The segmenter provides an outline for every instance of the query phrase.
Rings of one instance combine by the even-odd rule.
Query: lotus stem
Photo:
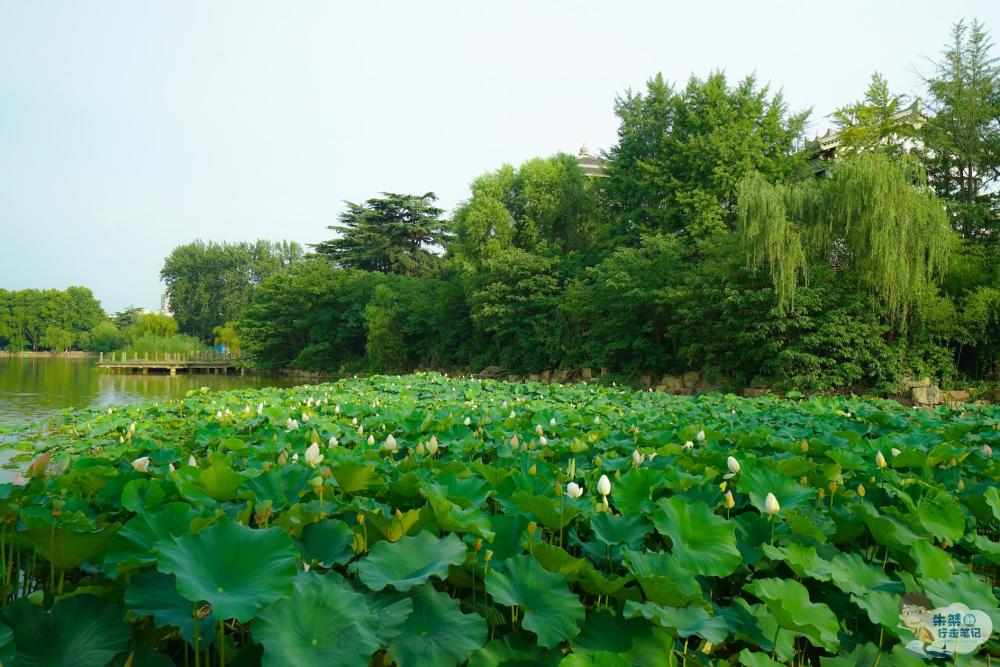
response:
[[[197,603],[193,602],[193,609],[192,613],[193,623],[194,643],[195,667],[200,667],[200,645],[199,630],[200,620],[197,613]]]

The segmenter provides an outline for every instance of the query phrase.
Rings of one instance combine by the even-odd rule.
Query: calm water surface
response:
[[[290,386],[304,383],[291,378],[229,375],[181,374],[172,377],[166,374],[136,375],[99,373],[96,358],[26,358],[0,357],[0,424],[8,425],[41,422],[67,408],[78,409],[95,406],[120,405],[182,397],[189,390],[207,386],[214,390],[236,389],[249,387]]]

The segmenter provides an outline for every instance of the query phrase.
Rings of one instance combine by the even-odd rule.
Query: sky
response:
[[[782,91],[792,110],[813,109],[811,132],[826,130],[832,110],[861,97],[873,70],[883,72],[895,92],[921,95],[921,78],[946,43],[952,22],[975,17],[1000,32],[1000,1],[928,0],[815,3],[784,1],[639,2],[635,1],[367,2],[228,0],[0,0],[0,289],[90,287],[109,312],[131,305],[156,309],[163,289],[158,273],[171,248],[191,241],[292,240],[307,244],[324,240],[346,201],[363,201],[384,191],[420,194],[433,190],[448,211],[468,196],[468,183],[481,173],[553,153],[608,149],[616,140],[615,96],[637,89],[658,72],[674,83],[721,68],[734,80],[750,74]]]

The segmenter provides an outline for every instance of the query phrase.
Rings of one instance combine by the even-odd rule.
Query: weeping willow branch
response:
[[[894,161],[880,153],[867,153],[839,162],[831,179],[811,180],[791,185],[769,184],[760,174],[751,174],[741,182],[738,192],[738,225],[750,269],[757,271],[766,265],[777,294],[779,311],[784,312],[793,304],[797,285],[807,274],[809,262],[828,261],[837,254],[837,269],[848,271],[880,301],[892,321],[903,325],[924,290],[944,268],[953,240],[946,213],[926,184],[926,176],[916,163]]]

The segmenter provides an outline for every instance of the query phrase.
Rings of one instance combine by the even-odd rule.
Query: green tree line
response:
[[[472,181],[469,197],[445,220],[432,195],[385,194],[362,203],[348,203],[331,240],[271,265],[271,274],[255,271],[246,256],[218,272],[207,258],[201,271],[211,279],[191,280],[179,258],[210,255],[206,246],[178,248],[163,270],[171,292],[181,330],[206,340],[213,328],[225,326],[263,366],[339,371],[354,370],[402,371],[428,366],[476,369],[493,364],[521,374],[556,367],[605,367],[623,373],[701,370],[745,384],[757,379],[781,386],[828,389],[894,386],[906,374],[995,379],[1000,369],[1000,224],[997,180],[1000,175],[1000,72],[984,25],[960,22],[927,77],[922,106],[894,92],[877,72],[863,97],[833,114],[840,146],[827,152],[805,135],[810,111],[790,109],[782,95],[752,77],[733,82],[721,71],[677,85],[655,75],[640,91],[627,91],[613,103],[619,122],[617,143],[602,154],[602,173],[585,175],[574,156],[562,154],[501,167]],[[221,287],[215,274],[239,276],[239,290]]]

